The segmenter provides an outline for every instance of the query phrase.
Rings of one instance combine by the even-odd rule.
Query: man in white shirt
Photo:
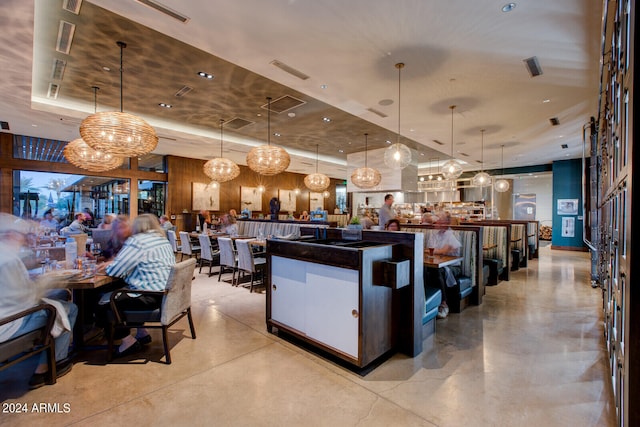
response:
[[[391,208],[394,202],[394,198],[392,194],[386,194],[383,206],[380,208],[379,213],[378,225],[384,228],[389,220],[397,218],[396,212]]]

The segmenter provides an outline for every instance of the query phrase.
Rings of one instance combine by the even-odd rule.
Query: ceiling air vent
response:
[[[59,29],[57,38],[56,47],[56,51],[61,52],[59,53],[69,54],[71,47],[76,26],[74,24],[64,21],[60,21]]]
[[[445,144],[440,141],[435,139],[433,140],[432,141],[437,144],[442,146],[443,145]]]
[[[59,59],[54,57],[51,75],[51,79],[54,80],[62,80],[63,78],[67,62],[64,60]]]
[[[380,111],[373,108],[368,108],[367,110],[372,113],[377,115],[383,118],[384,118],[388,117],[388,115]]]
[[[177,91],[174,95],[176,97],[182,97],[184,96],[192,90],[193,90],[193,88],[188,86],[183,86],[182,88]]]
[[[568,149],[568,144],[561,144],[561,148],[564,149]]]
[[[54,83],[50,83],[49,86],[48,90],[47,97],[53,99],[57,99],[60,87],[59,85]]]
[[[271,111],[278,113],[282,113],[284,112],[300,106],[307,103],[304,101],[289,95],[285,95],[272,101],[271,104]],[[268,104],[264,104],[261,108],[268,109]]]
[[[269,63],[292,75],[302,80],[306,80],[309,79],[309,76],[302,72],[278,60],[274,60]]]
[[[152,0],[137,0],[138,2],[164,14],[183,23],[189,22],[190,18],[156,1]]]
[[[537,57],[535,56],[528,58],[523,60],[528,71],[531,77],[535,77],[540,75],[544,73],[543,72],[540,65]]]
[[[238,130],[255,123],[255,122],[244,119],[237,117],[236,117],[224,123],[224,128],[229,128],[234,130]]]
[[[2,130],[10,130],[9,125],[7,121],[0,121],[0,126]]]
[[[63,9],[75,14],[78,15],[79,13],[82,2],[82,0],[63,0]]]
[[[558,126],[560,123],[559,119],[557,117],[553,117],[549,119],[549,120],[552,126]]]

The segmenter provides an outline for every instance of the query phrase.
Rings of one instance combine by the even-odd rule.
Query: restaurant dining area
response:
[[[633,296],[632,241],[635,33],[635,3],[624,0],[585,5],[577,0],[485,4],[454,1],[361,2],[234,2],[194,0],[8,0],[3,9],[0,59],[6,78],[0,93],[0,426],[144,425],[297,426],[640,426],[637,307]]]

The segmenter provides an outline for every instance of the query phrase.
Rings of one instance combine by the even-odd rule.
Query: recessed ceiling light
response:
[[[323,117],[323,121],[329,123],[327,122],[331,122],[331,119],[327,117]]]
[[[32,127],[37,127],[37,124],[32,124]]]
[[[290,112],[286,115],[288,115],[288,117],[292,118],[296,117],[296,113],[294,112]]]
[[[208,79],[213,79],[214,76],[211,74],[201,71],[200,70],[197,74],[201,77]]]
[[[549,103],[550,101],[550,99],[545,99],[541,102],[545,103]]]
[[[281,136],[281,134],[277,132],[273,134],[274,136],[279,137]]]
[[[344,153],[344,150],[341,149],[337,151],[339,151],[339,153]]]
[[[387,144],[391,144],[392,142],[388,140],[386,142]]]
[[[421,176],[419,180],[421,181],[419,182],[424,182],[425,179],[424,176]]]
[[[164,103],[159,103],[158,105],[161,107],[169,109],[170,108],[172,108],[172,105]]]
[[[107,66],[103,66],[102,68],[103,70],[108,72],[112,70],[108,67]]]
[[[508,3],[504,5],[501,10],[506,13],[507,12],[509,12],[515,9],[516,5],[516,3]]]
[[[322,89],[327,89],[328,87],[328,85],[324,84],[323,84],[319,87]]]

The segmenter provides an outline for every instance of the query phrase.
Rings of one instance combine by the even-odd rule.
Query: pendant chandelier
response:
[[[140,156],[149,153],[155,149],[158,143],[158,138],[154,130],[145,120],[132,114],[123,112],[123,51],[127,44],[118,40],[117,44],[120,48],[120,112],[106,112],[94,113],[83,120],[80,126],[80,133],[84,141],[95,150],[117,156],[126,157]]]
[[[358,168],[354,170],[351,176],[351,180],[354,185],[362,189],[368,189],[376,187],[381,181],[381,176],[380,172],[376,169],[367,167],[367,157],[368,139],[368,135],[369,134],[365,133],[365,166]]]
[[[481,171],[474,176],[472,180],[472,185],[478,187],[482,187],[491,185],[491,178],[489,174],[483,171],[484,162],[483,151],[484,153],[484,148],[483,142],[485,129],[481,129]]]
[[[508,181],[501,177],[501,178],[496,181],[494,185],[495,190],[500,193],[508,191],[508,190],[510,186]],[[504,145],[501,145],[501,167],[502,169],[501,176],[504,175]]]
[[[312,174],[305,176],[304,181],[306,187],[313,191],[317,192],[321,192],[327,189],[330,184],[330,178],[326,175],[318,172],[318,150],[319,146],[317,143],[316,148],[316,172]]]
[[[259,174],[269,176],[278,174],[286,170],[290,163],[290,156],[283,148],[270,145],[271,129],[270,131],[271,101],[272,97],[267,97],[268,105],[268,144],[252,148],[247,155],[246,159],[248,167]]]
[[[214,181],[220,183],[226,182],[235,179],[240,174],[240,170],[237,164],[236,164],[231,160],[223,157],[223,128],[224,120],[220,118],[220,157],[215,158],[210,160],[205,163],[203,169],[204,173]]]
[[[454,104],[449,107],[451,110],[451,157],[448,161],[443,164],[442,169],[442,174],[446,180],[454,180],[458,178],[462,173],[462,168],[459,162],[453,158],[454,146],[454,128],[453,123],[454,111],[456,107]]]
[[[384,161],[387,166],[398,169],[402,169],[409,165],[411,161],[411,150],[405,145],[400,142],[401,135],[400,130],[400,114],[401,110],[400,95],[401,70],[406,65],[403,63],[398,63],[394,65],[398,70],[398,124],[397,141],[386,149],[384,153]]]
[[[63,154],[67,161],[80,168],[94,172],[103,172],[120,167],[124,163],[124,158],[116,156],[110,154],[95,150],[88,146],[82,138],[71,141],[64,148]],[[97,110],[97,95],[98,87],[93,86],[94,94],[94,114]]]

